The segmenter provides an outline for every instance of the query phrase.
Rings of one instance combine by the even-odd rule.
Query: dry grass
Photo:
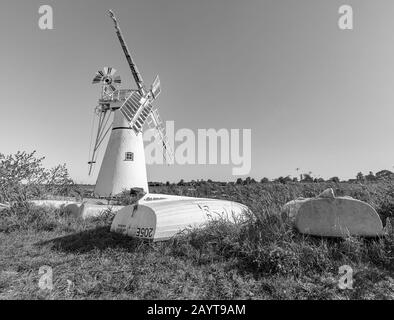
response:
[[[366,185],[341,183],[250,184],[245,185],[202,183],[193,187],[169,186],[155,187],[155,192],[227,199],[241,202],[249,206],[256,214],[247,223],[232,225],[224,221],[212,222],[202,230],[190,230],[169,242],[152,244],[110,233],[111,214],[99,219],[79,221],[64,216],[60,211],[29,208],[19,211],[0,213],[0,299],[394,299],[394,232],[385,238],[369,239],[325,239],[303,236],[297,233],[287,221],[280,216],[280,208],[285,202],[300,196],[314,196],[329,186],[339,195],[349,195],[368,202],[374,206],[384,220],[394,217],[394,202],[393,185],[390,180]],[[354,290],[342,290],[338,288],[338,268],[346,263],[354,269]],[[45,264],[53,268],[54,290],[44,292],[38,288],[39,268]]]

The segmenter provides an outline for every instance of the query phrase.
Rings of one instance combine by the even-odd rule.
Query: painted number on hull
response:
[[[121,234],[125,233],[126,229],[126,225],[118,225],[115,232],[117,233],[121,233]]]
[[[141,238],[153,238],[153,228],[137,228],[136,235],[136,237]]]

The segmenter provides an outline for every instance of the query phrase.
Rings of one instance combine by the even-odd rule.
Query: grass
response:
[[[393,184],[390,180],[367,184],[333,183],[252,184],[248,185],[201,183],[194,186],[157,186],[152,192],[219,198],[237,201],[248,205],[256,214],[246,222],[234,225],[223,221],[212,222],[203,229],[188,231],[166,243],[150,243],[110,233],[111,213],[99,218],[82,221],[64,216],[60,210],[28,208],[13,212],[0,212],[0,299],[394,299],[394,235],[392,228],[387,237],[372,239],[351,238],[343,239],[325,239],[300,235],[293,228],[290,222],[280,214],[280,208],[286,202],[300,196],[308,197],[316,195],[327,187],[333,187],[337,195],[349,195],[368,202],[376,208],[384,222],[394,218],[394,199]],[[350,265],[354,271],[354,289],[342,290],[338,288],[339,267],[343,265]],[[40,290],[38,286],[40,266],[49,265],[53,268],[53,290]]]

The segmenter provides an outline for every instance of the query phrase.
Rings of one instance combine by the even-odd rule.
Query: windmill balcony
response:
[[[119,89],[121,90],[117,90],[112,93],[108,94],[106,94],[99,100],[100,104],[102,102],[114,102],[125,101],[129,96],[132,92],[136,91],[138,90],[124,89]]]

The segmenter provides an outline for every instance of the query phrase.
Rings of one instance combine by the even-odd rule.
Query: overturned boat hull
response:
[[[284,215],[292,221],[297,229],[300,233],[314,236],[333,237],[362,236],[365,237],[376,237],[384,234],[383,224],[377,212],[372,206],[365,202],[349,197],[336,197],[331,187],[315,198],[300,198],[289,202],[282,208],[282,215]]]
[[[167,240],[178,234],[184,230],[191,227],[201,227],[211,220],[220,219],[225,219],[232,222],[242,221],[249,210],[245,205],[230,201],[211,199],[161,195],[147,195],[135,205],[128,206],[118,211],[113,221],[111,228],[112,232],[120,233],[131,237],[145,239],[150,239],[154,241],[162,241]]]
[[[382,222],[378,214],[369,204],[355,199],[347,198],[336,198],[334,199],[313,199],[302,204],[298,212],[295,222],[297,228],[301,233],[320,236],[335,237],[358,236],[371,237],[378,236],[383,234],[383,227]]]

